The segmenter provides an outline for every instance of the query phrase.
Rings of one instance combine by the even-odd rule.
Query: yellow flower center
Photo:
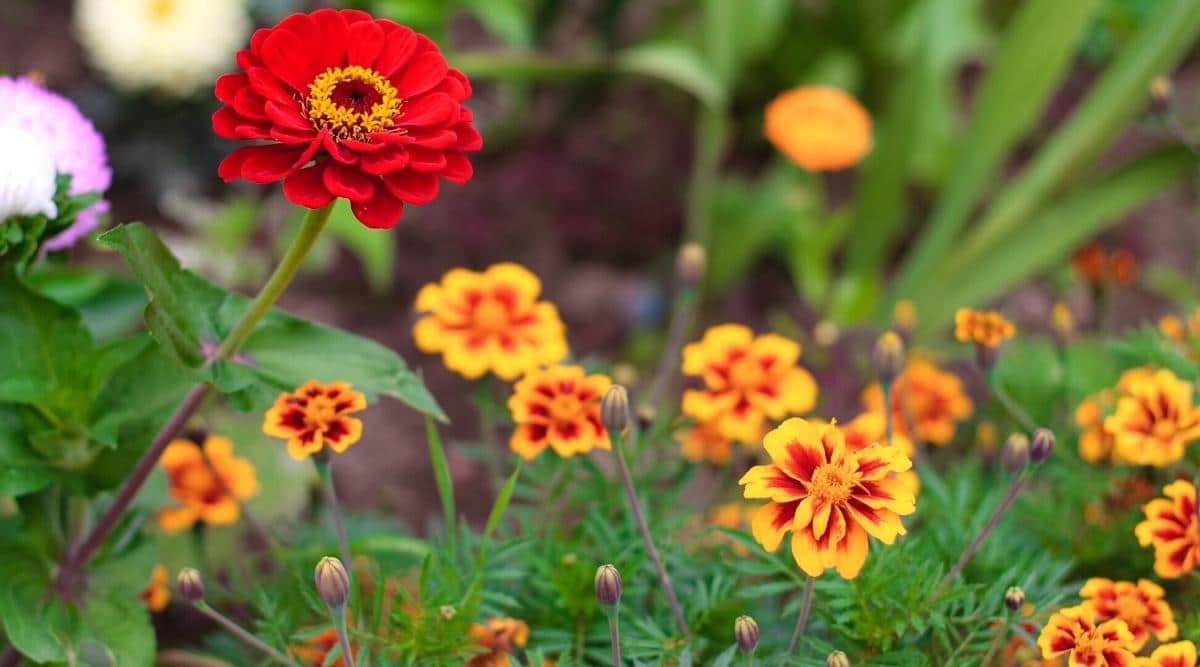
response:
[[[473,314],[473,323],[476,329],[488,333],[497,333],[508,329],[510,324],[509,311],[505,305],[495,300],[487,299],[476,305]]]
[[[356,65],[330,68],[320,74],[310,83],[306,106],[308,116],[317,129],[327,129],[338,139],[364,140],[372,133],[391,129],[395,125],[402,103],[397,91],[386,78],[374,70]]]
[[[174,12],[176,4],[176,0],[150,0],[147,10],[151,19],[157,21],[165,20]]]
[[[1099,664],[1097,659],[1102,655],[1104,650],[1110,646],[1112,642],[1104,638],[1098,628],[1078,636],[1076,640],[1076,646],[1073,652],[1074,662],[1081,664]]]
[[[1154,437],[1161,441],[1168,441],[1173,439],[1176,433],[1176,425],[1170,421],[1162,420],[1155,423],[1152,430]]]
[[[843,502],[849,499],[855,481],[851,471],[834,464],[822,464],[814,470],[808,491],[810,495],[827,503],[834,504]]]
[[[334,401],[325,396],[318,396],[311,399],[305,409],[305,419],[309,426],[313,428],[325,427],[339,415]]]
[[[766,378],[766,373],[761,364],[753,358],[745,357],[733,363],[729,372],[730,384],[739,388],[754,388],[762,385]]]
[[[576,420],[583,411],[583,406],[580,400],[574,394],[558,395],[553,401],[551,405],[551,413],[558,418],[568,420]]]

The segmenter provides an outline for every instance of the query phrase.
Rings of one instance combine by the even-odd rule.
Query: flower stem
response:
[[[789,645],[788,652],[788,656],[795,656],[800,640],[804,633],[809,619],[815,582],[815,577],[809,576],[804,589],[802,604],[799,617]]]
[[[1029,432],[1036,430],[1037,425],[1033,420],[1007,393],[999,380],[995,378],[994,372],[987,372],[988,384],[993,394],[1011,416],[1023,426]]]
[[[116,496],[91,530],[82,540],[69,547],[56,577],[54,589],[62,598],[72,597],[77,591],[80,577],[85,566],[124,514],[152,472],[167,445],[181,430],[209,394],[211,387],[207,382],[194,386],[164,426],[160,430],[119,489]],[[215,354],[214,361],[227,359],[236,353],[250,333],[279,297],[295,275],[304,257],[327,222],[332,208],[332,203],[322,208],[310,211],[306,216],[300,231],[285,254],[283,259],[248,309]]]
[[[744,667],[753,667],[754,663],[753,653],[746,653],[744,659]]]
[[[261,640],[224,615],[217,611],[202,600],[194,603],[195,608],[247,644],[270,656],[279,663],[293,667],[300,667],[296,662]]]
[[[892,444],[893,426],[893,422],[891,404],[891,396],[892,382],[886,382],[881,380],[880,383],[883,405],[884,433],[884,443],[888,445]]]
[[[612,650],[612,657],[613,667],[621,667],[621,655],[619,629],[618,613],[615,608],[607,610],[610,639]]]
[[[640,533],[645,548],[653,563],[673,614],[681,631],[685,636],[691,633],[659,553],[654,544],[641,508],[623,450],[624,436],[616,432],[610,435],[612,442],[612,450],[616,458],[631,511]]]
[[[660,362],[647,392],[647,405],[657,409],[679,366],[680,354],[686,337],[691,326],[699,292],[695,286],[686,286],[679,293],[676,300],[663,349],[660,358]]]
[[[931,595],[930,602],[935,601],[941,590],[953,580],[962,570],[971,557],[976,553],[988,535],[994,530],[1000,519],[1010,507],[1023,487],[1026,479],[1024,471],[1012,479],[1005,497],[993,512],[986,524],[964,551],[953,567],[940,581]]]
[[[355,658],[351,649],[348,637],[345,618],[344,608],[335,610],[331,608],[330,614],[338,639],[341,651],[343,664],[347,667],[355,667]]]
[[[314,457],[318,471],[328,509],[333,522],[342,560],[351,571],[353,563],[352,556],[349,546],[342,514],[332,474],[332,460],[325,456]]]

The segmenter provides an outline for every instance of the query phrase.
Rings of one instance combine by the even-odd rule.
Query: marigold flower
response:
[[[524,647],[528,641],[529,633],[528,625],[520,620],[509,618],[488,618],[485,624],[475,624],[469,629],[470,636],[474,638],[477,645],[484,648],[486,652],[477,654],[467,663],[467,667],[511,667],[509,653],[520,647]]]
[[[910,359],[903,372],[892,385],[890,398],[893,430],[897,434],[938,445],[948,445],[954,437],[957,424],[969,418],[974,408],[972,401],[966,394],[961,379],[953,373],[942,370],[931,362],[921,359]],[[870,411],[883,413],[883,389],[875,382],[864,391],[862,398],[864,406]]]
[[[1137,667],[1197,667],[1197,650],[1195,645],[1191,640],[1182,641],[1158,646],[1149,657],[1138,658]]]
[[[1157,322],[1157,327],[1160,333],[1167,338],[1179,342],[1185,341],[1186,336],[1186,331],[1184,323],[1177,315],[1172,314],[1168,314],[1161,317]]]
[[[353,390],[351,384],[341,381],[324,384],[311,380],[292,392],[279,394],[273,406],[264,414],[263,434],[286,439],[288,454],[298,461],[321,451],[327,444],[334,452],[341,453],[361,439],[362,421],[347,415],[364,410],[368,405],[363,393]]]
[[[145,589],[139,594],[139,598],[148,609],[153,612],[159,612],[166,608],[171,598],[171,592],[167,582],[168,577],[165,567],[160,564],[154,567],[149,581]]]
[[[1133,637],[1123,620],[1111,619],[1097,625],[1094,621],[1091,608],[1083,605],[1062,609],[1051,617],[1038,638],[1038,645],[1045,659],[1067,655],[1069,667],[1134,667],[1136,659],[1132,649]]]
[[[1105,250],[1099,243],[1092,242],[1078,249],[1072,257],[1071,264],[1077,276],[1084,282],[1096,286],[1104,282],[1107,271],[1107,258]]]
[[[1200,535],[1196,510],[1196,490],[1192,483],[1185,480],[1178,480],[1167,485],[1163,489],[1166,498],[1156,498],[1143,505],[1142,509],[1146,519],[1135,526],[1135,534],[1141,546],[1153,546],[1155,554],[1154,571],[1163,578],[1178,578],[1192,571],[1200,558]]]
[[[855,165],[869,152],[872,142],[872,122],[869,113],[850,95],[839,89],[827,86],[801,86],[782,93],[769,103],[765,112],[765,134],[769,141],[794,163],[809,171],[835,171]]]
[[[1162,369],[1147,375],[1134,376],[1127,384],[1127,394],[1118,399],[1115,413],[1105,419],[1105,429],[1112,434],[1115,452],[1123,459],[1132,463],[1165,466],[1173,464],[1183,458],[1185,446],[1200,437],[1200,410],[1193,403],[1193,385],[1182,380],[1169,370]]]
[[[859,451],[877,443],[881,443],[896,445],[910,460],[916,452],[912,441],[905,436],[893,433],[891,443],[885,443],[885,425],[882,413],[864,412],[845,424],[838,425],[843,434],[846,445],[851,451]],[[895,475],[915,498],[918,494],[921,486],[920,479],[914,470],[910,469]]]
[[[687,460],[697,463],[706,461],[715,465],[721,466],[729,463],[732,449],[732,441],[721,434],[716,422],[708,422],[694,425],[677,433],[676,437],[682,448],[682,454]]]
[[[1112,392],[1105,390],[1084,399],[1077,407],[1074,414],[1075,422],[1082,430],[1078,443],[1078,450],[1082,459],[1095,464],[1113,455],[1113,436],[1104,427],[1105,412],[1111,407],[1113,401]]]
[[[960,308],[956,313],[955,322],[955,338],[961,342],[971,342],[992,349],[996,348],[1015,334],[1015,326],[1000,313],[996,311],[983,311],[964,308]]]
[[[471,84],[461,72],[450,67],[432,40],[390,20],[374,19],[364,11],[323,9],[288,16],[272,28],[259,30],[236,58],[241,71],[217,78],[215,95],[224,105],[212,117],[214,131],[223,138],[267,142],[238,148],[223,161],[217,173],[226,181],[242,178],[257,183],[283,182],[283,193],[292,203],[318,209],[340,196],[349,199],[354,216],[367,227],[388,228],[398,223],[405,204],[424,204],[437,197],[439,176],[456,183],[466,183],[473,171],[465,154],[482,148],[481,136],[472,126],[472,114],[462,103],[471,96]]]
[[[480,273],[458,268],[445,273],[440,282],[426,285],[417,294],[415,309],[422,315],[414,327],[414,336],[417,347],[426,353],[441,353],[444,365],[467,378],[476,379],[490,371],[505,380],[512,380],[527,372],[562,360],[568,353],[564,327],[555,306],[551,302],[538,300],[542,287],[538,278],[522,266],[512,263],[499,263]]]
[[[766,433],[766,419],[778,420],[790,414],[799,414],[811,410],[816,403],[817,387],[811,374],[796,364],[802,352],[799,344],[774,333],[755,337],[750,328],[735,324],[724,324],[708,329],[700,341],[686,345],[682,352],[684,374],[702,377],[705,388],[685,390],[682,401],[682,412],[702,423],[715,423],[715,428],[725,437],[745,443],[756,443]]]
[[[842,432],[834,424],[791,418],[766,435],[763,444],[773,463],[752,467],[740,480],[746,498],[764,498],[770,501],[755,512],[751,525],[754,537],[767,551],[776,551],[788,530],[792,530],[791,554],[801,569],[810,576],[819,576],[827,568],[836,568],[840,576],[849,579],[858,575],[868,554],[868,534],[888,544],[905,531],[899,517],[915,511],[914,496],[893,474],[907,471],[912,463],[897,445],[877,445],[854,451],[847,447]]]
[[[336,630],[330,627],[308,637],[300,644],[289,647],[289,652],[307,667],[345,667],[346,663],[341,655],[327,663],[329,653],[340,644]],[[357,657],[357,647],[351,646],[351,652]]]
[[[191,528],[198,520],[213,525],[227,525],[236,522],[240,515],[240,502],[253,497],[259,490],[254,467],[248,460],[234,456],[232,443],[228,438],[212,435],[204,440],[203,449],[188,439],[175,439],[168,444],[158,463],[167,472],[170,496],[183,506],[160,510],[157,517],[160,528],[170,534]]]
[[[1171,609],[1163,598],[1164,592],[1160,586],[1146,579],[1140,579],[1136,582],[1115,581],[1105,578],[1090,578],[1079,592],[1085,606],[1089,607],[1097,622],[1118,618],[1125,622],[1133,638],[1131,649],[1136,652],[1143,648],[1152,634],[1160,642],[1172,639],[1179,633]]]
[[[568,457],[589,451],[595,447],[606,450],[611,449],[610,441],[601,421],[600,410],[600,399],[611,384],[609,377],[599,374],[587,375],[581,366],[556,366],[529,373],[516,384],[507,403],[516,425],[509,444],[513,450],[527,460],[531,460],[549,446],[559,456]]]

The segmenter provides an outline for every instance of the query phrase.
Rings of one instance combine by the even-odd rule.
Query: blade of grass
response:
[[[456,528],[455,530],[456,512],[453,485],[443,445],[436,426],[432,418],[426,414],[425,420],[428,446],[435,477],[435,481],[442,506],[446,525],[446,538],[450,544],[451,552],[455,551]]]

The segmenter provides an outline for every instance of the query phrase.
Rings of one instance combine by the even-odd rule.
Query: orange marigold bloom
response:
[[[302,460],[322,450],[326,444],[335,452],[340,453],[360,440],[362,432],[362,421],[349,415],[363,410],[368,406],[364,394],[354,390],[349,383],[340,381],[324,384],[311,380],[290,393],[281,393],[264,417],[263,432],[267,435],[286,439],[288,452],[295,460]]]
[[[600,416],[600,399],[612,384],[608,377],[600,374],[587,375],[581,366],[557,366],[530,372],[516,384],[508,405],[516,426],[510,441],[511,449],[527,460],[531,460],[549,446],[560,456],[567,457],[590,451],[594,446],[609,451],[611,445]]]
[[[1112,434],[1115,452],[1123,459],[1133,463],[1166,466],[1183,459],[1185,446],[1200,437],[1200,410],[1193,403],[1193,387],[1191,383],[1181,380],[1169,370],[1161,369],[1152,373],[1136,376],[1128,382],[1127,394],[1118,399],[1115,413],[1105,420],[1105,428]]]
[[[1161,645],[1155,649],[1149,657],[1138,658],[1137,667],[1197,667],[1197,650],[1195,644],[1191,641],[1185,640],[1178,642]]]
[[[153,570],[149,581],[145,589],[139,594],[139,598],[148,609],[153,612],[159,612],[166,608],[171,598],[171,591],[167,583],[167,572],[164,566],[159,563]]]
[[[1173,314],[1167,314],[1158,319],[1157,327],[1162,335],[1174,341],[1181,342],[1185,340],[1186,336],[1186,331],[1184,323],[1179,317]]]
[[[769,103],[765,112],[765,135],[772,144],[793,162],[809,171],[831,171],[843,169],[857,164],[870,150],[872,142],[872,122],[869,114],[858,101],[842,90],[827,86],[801,86],[782,93]]]
[[[1134,667],[1136,659],[1131,647],[1133,638],[1125,622],[1119,619],[1108,620],[1098,625],[1094,622],[1091,609],[1084,605],[1062,609],[1051,617],[1038,638],[1038,645],[1042,652],[1042,656],[1047,659],[1067,654],[1069,667]]]
[[[339,643],[338,636],[335,629],[331,627],[306,638],[301,644],[291,646],[288,651],[293,655],[304,665],[308,667],[345,667],[345,661],[341,655],[327,663],[328,655]],[[357,657],[357,648],[352,645],[351,652]]]
[[[1015,326],[1000,313],[996,311],[983,311],[964,308],[960,308],[956,313],[955,322],[955,338],[962,342],[971,342],[989,348],[996,348],[1014,335],[1016,331]]]
[[[1107,259],[1106,252],[1100,244],[1092,242],[1077,250],[1073,256],[1071,262],[1072,267],[1081,280],[1092,285],[1098,285],[1104,282],[1107,271]]]
[[[183,506],[160,510],[157,516],[158,524],[166,533],[175,533],[191,528],[198,520],[214,525],[227,525],[236,522],[240,515],[240,501],[254,496],[259,490],[254,468],[248,460],[234,456],[232,443],[228,438],[212,435],[205,439],[202,449],[190,440],[178,439],[169,442],[158,463],[167,472],[170,496]]]
[[[1112,407],[1113,396],[1111,391],[1105,390],[1086,398],[1077,406],[1074,415],[1075,422],[1082,430],[1078,443],[1078,451],[1083,460],[1093,463],[1097,463],[1114,455],[1112,434],[1104,428],[1105,413]]]
[[[1119,581],[1115,582],[1106,578],[1090,578],[1079,592],[1085,606],[1089,607],[1098,622],[1118,618],[1125,622],[1133,638],[1131,649],[1136,652],[1143,648],[1152,634],[1160,642],[1172,639],[1179,633],[1171,609],[1163,598],[1164,592],[1160,586],[1146,579],[1141,579],[1137,582]]]
[[[682,446],[682,454],[687,460],[697,463],[707,461],[715,465],[727,465],[731,459],[732,441],[721,434],[716,422],[708,422],[696,424],[680,432],[675,436]]]
[[[470,379],[479,378],[489,371],[507,381],[544,365],[557,363],[568,354],[564,328],[555,305],[547,301],[537,301],[543,287],[538,278],[526,268],[513,263],[499,263],[479,273],[458,267],[446,273],[439,283],[426,284],[417,295],[415,309],[421,316],[413,329],[416,346],[425,353],[440,353],[446,367]]]
[[[799,567],[810,576],[819,576],[827,568],[836,568],[840,576],[848,579],[857,576],[868,554],[868,534],[890,545],[905,530],[899,517],[915,511],[914,496],[894,474],[910,470],[911,462],[897,445],[875,445],[854,452],[847,446],[842,432],[835,424],[791,418],[765,436],[763,444],[773,463],[752,467],[740,480],[746,498],[763,498],[769,501],[755,512],[751,524],[753,536],[767,551],[776,551],[788,530],[792,531],[791,552]]]
[[[1178,578],[1192,571],[1200,558],[1200,535],[1196,511],[1196,491],[1192,483],[1185,480],[1179,480],[1169,484],[1163,488],[1166,498],[1155,498],[1141,507],[1146,518],[1135,526],[1135,534],[1141,546],[1153,546],[1155,553],[1154,571],[1163,578]]]
[[[723,437],[749,444],[758,442],[766,432],[766,419],[778,420],[790,414],[805,413],[816,404],[817,386],[811,374],[797,365],[801,352],[800,344],[775,334],[766,334],[756,337],[748,327],[735,324],[724,324],[708,329],[700,341],[686,345],[682,352],[684,374],[703,378],[704,389],[690,389],[683,393],[682,411],[701,423],[713,423]]]
[[[931,362],[923,359],[910,359],[901,375],[893,382],[890,399],[894,433],[938,445],[946,445],[953,439],[957,424],[969,418],[974,408],[972,401],[966,394],[961,379],[953,373],[941,369]],[[862,399],[865,407],[871,412],[883,412],[883,390],[877,382],[864,391]]]
[[[476,640],[476,644],[484,648],[486,652],[477,654],[467,663],[467,667],[509,667],[514,664],[510,659],[509,654],[518,648],[526,645],[529,635],[528,625],[520,620],[509,618],[488,618],[485,624],[474,624],[468,632]]]

